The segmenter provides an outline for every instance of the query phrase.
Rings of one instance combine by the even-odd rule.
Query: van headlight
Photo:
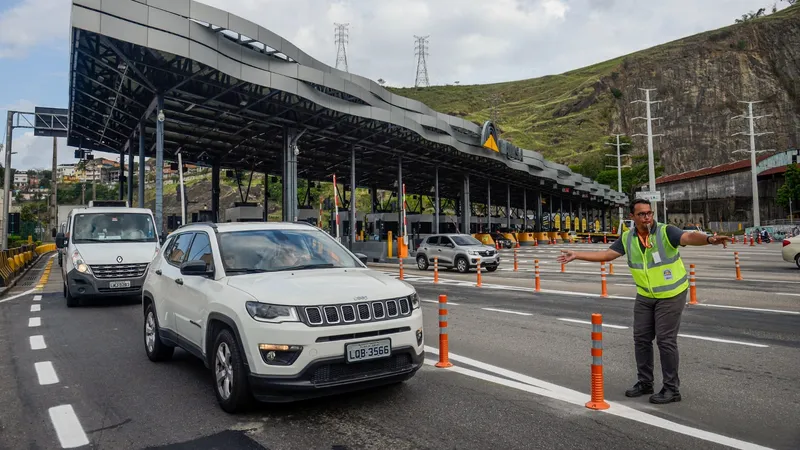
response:
[[[247,301],[245,307],[252,318],[259,321],[272,323],[291,322],[298,322],[299,318],[295,307],[269,304],[253,301]]]
[[[88,274],[92,274],[90,267],[83,260],[81,255],[78,250],[75,250],[71,256],[72,260],[73,266],[78,272]]]
[[[412,309],[417,309],[420,307],[420,303],[418,294],[415,291],[413,294],[408,297],[409,301],[412,306]]]

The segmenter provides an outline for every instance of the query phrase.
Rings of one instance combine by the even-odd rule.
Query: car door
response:
[[[437,249],[437,253],[440,258],[440,262],[448,266],[453,265],[455,256],[455,246],[451,238],[447,236],[440,236],[439,244]]]
[[[206,326],[206,320],[208,307],[211,297],[218,293],[220,287],[213,277],[194,275],[181,276],[182,284],[176,284],[181,294],[175,297],[178,301],[177,310],[181,313],[176,315],[179,334],[192,345],[196,346],[198,350],[202,349],[202,341]],[[184,262],[200,260],[205,261],[207,270],[213,270],[215,266],[210,236],[205,231],[197,231]]]
[[[172,306],[168,290],[172,288],[172,281],[166,279],[163,275],[163,269],[167,264],[166,259],[170,254],[175,244],[176,239],[174,235],[165,243],[148,268],[147,279],[145,283],[147,292],[154,300],[160,328],[168,330],[173,334],[173,339],[176,332],[176,328]]]
[[[174,243],[165,255],[165,260],[159,269],[161,273],[155,272],[161,278],[160,283],[161,288],[159,293],[153,294],[160,296],[163,304],[165,304],[172,316],[168,319],[173,326],[173,329],[180,339],[181,322],[185,320],[184,315],[184,304],[186,300],[182,298],[187,292],[180,288],[183,276],[180,272],[180,266],[186,259],[195,232],[187,232],[176,235],[173,239]]]

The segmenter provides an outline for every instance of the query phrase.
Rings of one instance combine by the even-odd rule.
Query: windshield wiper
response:
[[[269,272],[269,271],[264,269],[250,268],[234,268],[230,269],[225,269],[226,274],[237,273],[262,273]]]
[[[274,271],[282,271],[303,270],[308,269],[329,268],[333,268],[335,264],[329,263],[320,263],[316,264],[312,264],[300,265],[279,269]]]

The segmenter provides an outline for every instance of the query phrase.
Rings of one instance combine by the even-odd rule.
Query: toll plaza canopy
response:
[[[181,153],[183,161],[214,167],[218,199],[219,167],[283,174],[285,193],[296,189],[297,178],[329,182],[333,174],[348,179],[357,172],[355,186],[398,191],[398,179],[408,192],[429,195],[435,188],[437,196],[483,203],[536,204],[528,190],[539,198],[557,196],[584,209],[606,210],[627,203],[627,196],[571,171],[568,167],[547,160],[538,152],[519,148],[497,136],[493,123],[478,124],[434,111],[420,102],[394,94],[372,80],[327,66],[276,34],[252,22],[192,0],[72,0],[68,146],[129,155],[129,177],[135,148],[139,156],[156,157],[157,167]],[[157,170],[156,220],[161,220],[161,170]],[[284,210],[297,210],[296,195],[284,195]],[[144,172],[140,164],[139,199],[143,198]]]

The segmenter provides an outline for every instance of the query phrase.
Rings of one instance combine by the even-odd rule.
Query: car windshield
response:
[[[293,270],[335,268],[348,268],[361,267],[360,262],[339,245],[330,235],[317,229],[301,230],[275,230],[255,230],[224,232],[219,233],[220,251],[225,271],[231,274],[239,273],[270,272]]]
[[[468,246],[483,245],[481,241],[471,236],[451,236],[456,245],[463,246]]]
[[[157,238],[152,218],[149,214],[141,213],[94,213],[76,214],[72,229],[72,241],[76,243],[104,242],[108,241],[121,242],[156,242]]]

